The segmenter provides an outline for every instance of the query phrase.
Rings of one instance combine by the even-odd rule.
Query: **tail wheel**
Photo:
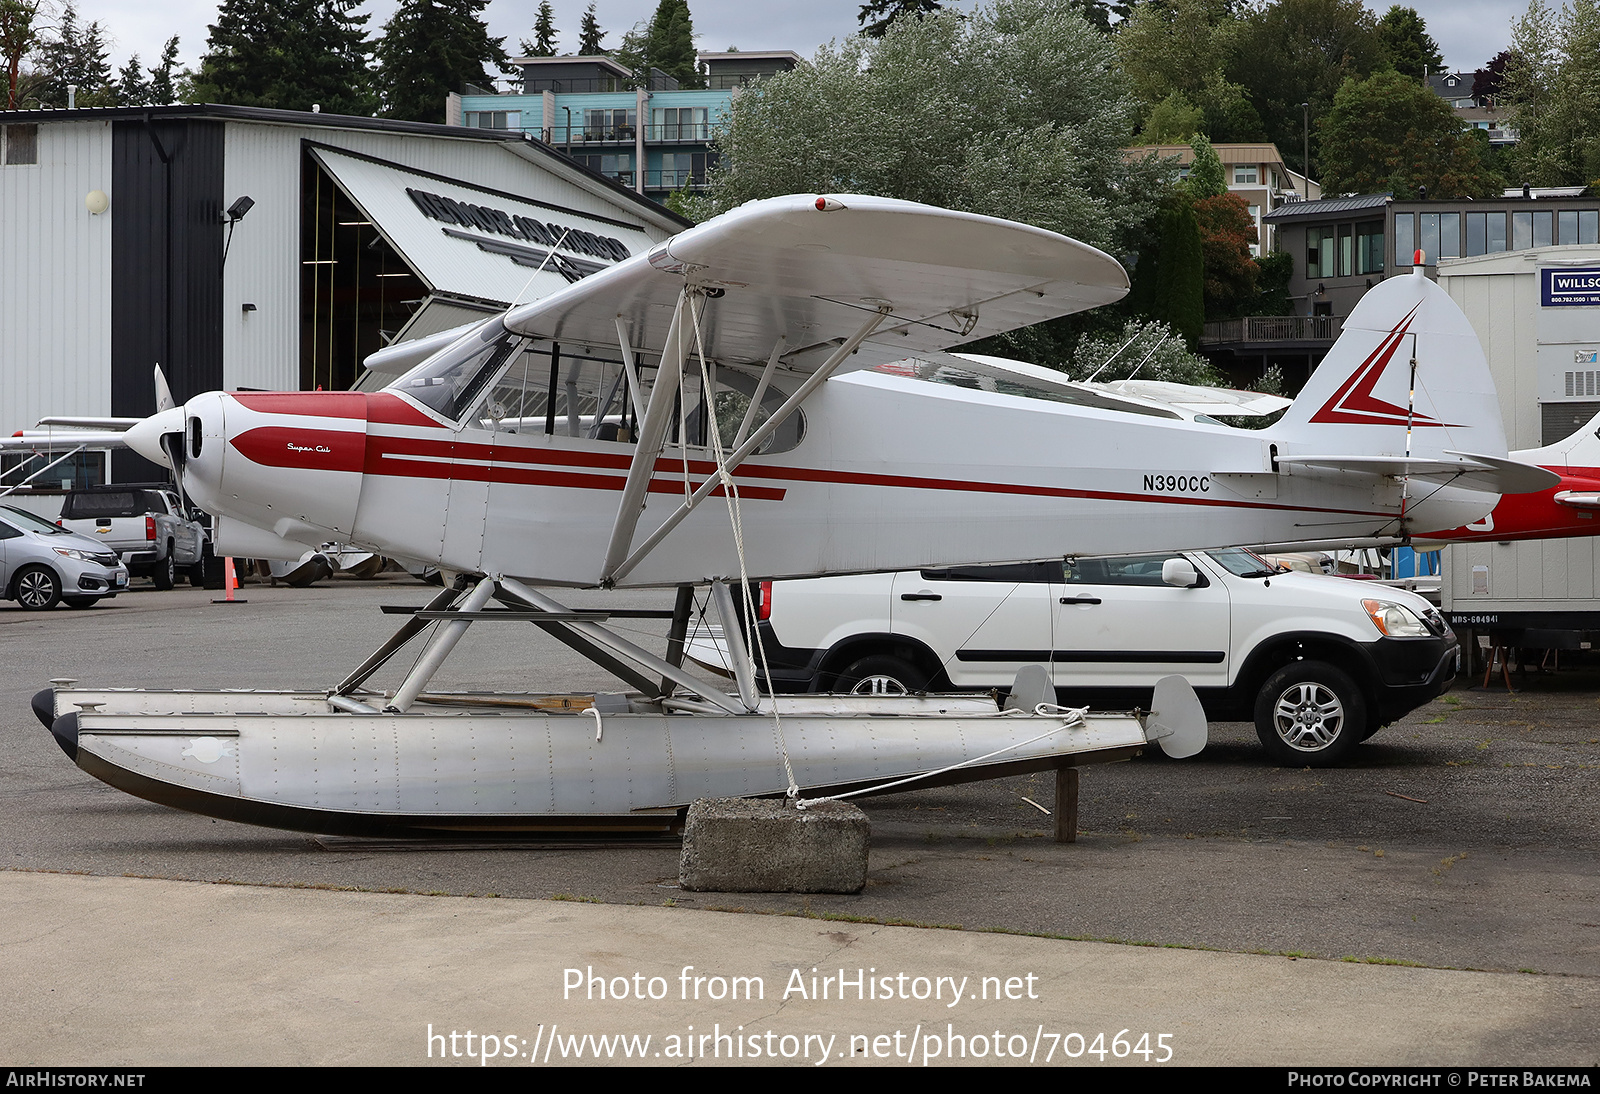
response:
[[[17,575],[15,589],[16,599],[24,610],[46,610],[54,607],[61,600],[61,582],[54,572],[43,566],[35,566],[24,569]]]
[[[1345,672],[1328,663],[1307,660],[1292,662],[1272,675],[1259,693],[1254,711],[1258,736],[1273,759],[1283,766],[1330,766],[1344,761],[1367,734],[1367,704],[1358,686]]]
[[[873,655],[855,661],[840,673],[834,691],[860,695],[902,695],[926,690],[928,682],[927,676],[915,666],[900,658],[889,655]]]

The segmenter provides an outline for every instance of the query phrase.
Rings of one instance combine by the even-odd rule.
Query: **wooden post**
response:
[[[1075,842],[1077,834],[1079,791],[1079,770],[1075,767],[1064,765],[1056,768],[1055,833],[1055,842]]]

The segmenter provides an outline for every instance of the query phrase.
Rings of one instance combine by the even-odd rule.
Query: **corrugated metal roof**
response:
[[[1375,194],[1357,195],[1287,203],[1262,217],[1263,222],[1282,222],[1288,220],[1373,209],[1382,209],[1392,198],[1388,192]]]
[[[1222,164],[1284,164],[1276,145],[1268,144],[1215,144],[1212,146]],[[1187,144],[1134,146],[1125,150],[1128,155],[1140,157],[1153,152],[1160,158],[1177,158],[1180,163],[1186,165],[1194,159],[1193,149]]]
[[[180,104],[165,106],[89,108],[8,111],[0,110],[0,123],[142,119],[207,118],[230,121],[388,132],[480,142],[497,142],[510,145],[520,154],[542,157],[548,167],[563,173],[584,177],[591,185],[597,183],[617,198],[680,228],[691,226],[693,222],[537,140],[530,140],[520,130],[503,130],[335,114],[217,104]]]

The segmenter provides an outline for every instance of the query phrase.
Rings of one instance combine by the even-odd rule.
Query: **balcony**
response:
[[[1251,316],[1204,324],[1200,342],[1201,346],[1235,345],[1248,344],[1288,346],[1324,343],[1331,344],[1341,333],[1343,316]]]
[[[559,125],[546,129],[530,125],[524,128],[547,144],[573,148],[613,145],[635,145],[638,127],[631,125],[603,126],[574,125]],[[642,126],[645,143],[709,144],[713,138],[714,125],[708,123],[673,123]]]

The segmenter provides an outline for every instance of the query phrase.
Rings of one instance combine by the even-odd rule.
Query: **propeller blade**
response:
[[[172,409],[177,405],[173,397],[169,386],[159,363],[154,366],[154,385],[156,397],[156,408],[158,413]]]

